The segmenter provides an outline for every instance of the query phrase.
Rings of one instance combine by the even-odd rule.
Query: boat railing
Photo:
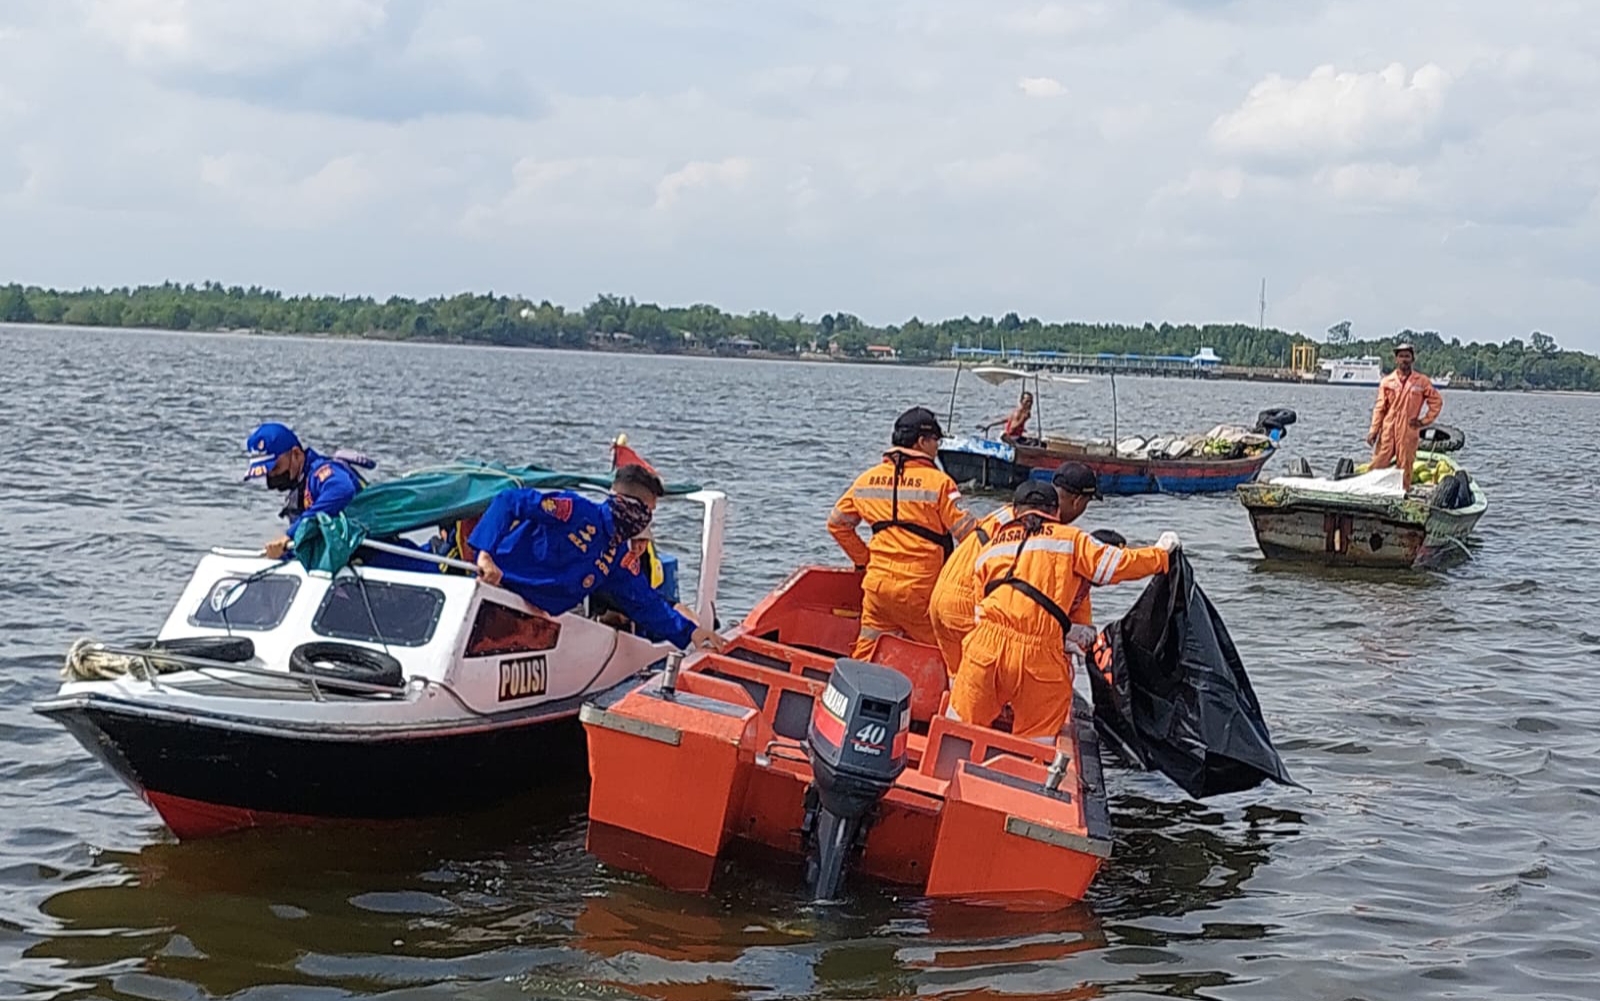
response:
[[[307,688],[315,701],[328,701],[323,686],[342,693],[355,692],[365,694],[395,696],[406,695],[410,685],[395,686],[379,685],[352,679],[321,677],[314,674],[303,674],[155,649],[139,649],[94,643],[84,646],[87,652],[126,658],[129,664],[129,675],[149,683],[156,691],[166,691],[159,679],[161,673],[156,667],[157,663],[174,663],[199,672],[217,671],[235,675],[266,678],[282,683]],[[216,680],[251,688],[246,682],[233,677],[219,677],[207,674]],[[137,673],[131,668],[137,664],[142,669]]]
[[[442,565],[465,571],[475,575],[480,570],[476,564],[415,549],[368,539],[360,543],[361,547],[435,565]],[[210,552],[215,555],[233,558],[266,558],[266,552],[262,549],[247,549],[231,547],[212,547]]]

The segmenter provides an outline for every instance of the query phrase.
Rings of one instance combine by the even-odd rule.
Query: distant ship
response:
[[[1370,355],[1357,358],[1345,358],[1321,361],[1320,369],[1327,374],[1326,381],[1331,384],[1362,387],[1378,387],[1384,375],[1381,359]],[[1435,388],[1442,389],[1450,386],[1454,372],[1429,378]]]
[[[1320,368],[1327,373],[1327,380],[1330,384],[1351,386],[1376,387],[1380,384],[1384,373],[1379,357],[1367,355],[1359,358],[1347,358],[1324,360],[1320,362]]]

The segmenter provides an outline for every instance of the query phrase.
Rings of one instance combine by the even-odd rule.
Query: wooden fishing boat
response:
[[[942,441],[938,459],[944,471],[959,483],[981,490],[1009,491],[1029,478],[1048,480],[1062,461],[1079,461],[1095,471],[1102,495],[1127,495],[1157,493],[1191,494],[1225,492],[1254,480],[1275,452],[1279,441],[1296,419],[1295,411],[1278,407],[1260,412],[1253,427],[1220,425],[1204,435],[1121,436],[1117,433],[1115,376],[1111,377],[1112,438],[1106,441],[1039,432],[1040,437],[993,434],[996,423],[978,427],[978,436],[949,435]],[[999,366],[981,366],[972,372],[990,386],[1033,378],[1035,402],[1039,402],[1042,375]],[[958,368],[952,389],[951,421],[961,372]],[[1050,381],[1085,381],[1057,376]],[[1043,427],[1036,409],[1035,420]]]
[[[1227,457],[1187,454],[1177,457],[1160,454],[1121,454],[1112,443],[1053,437],[1047,439],[952,437],[945,439],[938,454],[942,468],[959,483],[987,490],[1010,490],[1030,478],[1047,480],[1063,461],[1081,461],[1095,472],[1102,495],[1127,495],[1157,493],[1193,494],[1227,492],[1254,480],[1276,451],[1276,438],[1266,433],[1251,453]]]
[[[591,774],[588,849],[611,866],[652,876],[672,888],[702,892],[709,888],[718,859],[740,842],[808,860],[809,885],[817,899],[835,898],[848,870],[921,891],[930,897],[999,900],[1025,907],[1056,907],[1081,899],[1111,849],[1112,836],[1091,709],[1080,701],[1065,732],[1052,747],[945,716],[945,669],[937,648],[887,636],[879,640],[871,663],[843,659],[857,637],[861,578],[853,570],[810,567],[799,570],[755,608],[730,634],[723,652],[698,652],[617,698],[598,699],[583,707]]]
[[[1303,465],[1298,474],[1240,486],[1237,493],[1249,514],[1259,547],[1267,558],[1319,562],[1323,564],[1395,568],[1430,565],[1465,552],[1465,541],[1487,509],[1487,499],[1480,485],[1456,462],[1445,455],[1424,453],[1414,468],[1412,489],[1405,491],[1399,469],[1370,472],[1355,466],[1346,476],[1330,479],[1314,477]]]

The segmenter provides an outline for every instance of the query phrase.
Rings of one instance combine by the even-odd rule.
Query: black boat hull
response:
[[[268,727],[224,717],[172,713],[113,698],[88,696],[40,707],[40,712],[58,721],[148,803],[180,839],[208,837],[250,827],[316,824],[327,821],[392,820],[459,813],[484,808],[541,786],[582,781],[585,771],[585,740],[577,716],[577,700],[553,713],[394,734],[351,731],[315,731]]]

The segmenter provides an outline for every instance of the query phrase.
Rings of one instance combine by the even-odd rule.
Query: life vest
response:
[[[914,459],[903,452],[896,451],[889,454],[889,460],[893,463],[895,472],[891,490],[891,515],[889,519],[871,523],[870,527],[874,535],[882,531],[893,529],[903,530],[917,537],[941,547],[945,558],[949,558],[955,547],[954,537],[948,532],[937,532],[925,526],[900,520],[899,515],[899,490],[907,461],[920,461],[937,468],[930,459]]]
[[[1005,576],[988,582],[983,589],[985,598],[1001,587],[1011,587],[1040,606],[1061,628],[1063,637],[1069,635],[1072,624],[1067,612],[1048,595],[1029,582],[1016,576],[1016,569],[1027,543],[1042,527],[1043,519],[1037,515],[1029,514],[1009,524],[1023,523],[1025,530]],[[1087,588],[1086,584],[1080,591],[1080,596]]]

